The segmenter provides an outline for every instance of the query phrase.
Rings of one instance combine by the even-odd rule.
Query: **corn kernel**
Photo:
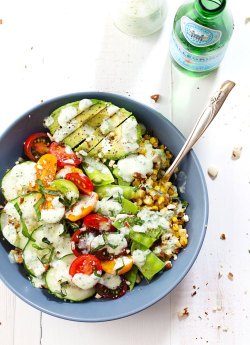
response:
[[[164,203],[165,200],[163,196],[160,196],[157,202],[159,205],[163,203]]]
[[[141,154],[145,155],[147,151],[145,150],[147,149],[143,149],[140,151],[140,155]]]
[[[145,191],[141,189],[139,189],[135,194],[133,198],[136,199],[143,198],[145,195]]]
[[[135,179],[132,184],[134,186],[139,186],[140,185],[140,181],[136,179]]]
[[[173,216],[175,217],[172,217],[172,219],[173,223],[177,223],[178,221],[177,217]]]
[[[151,179],[154,181],[158,180],[157,179],[157,175],[156,174],[152,174],[154,175],[151,175]]]
[[[169,195],[173,195],[174,193],[173,189],[171,188],[169,188],[168,193]]]
[[[156,206],[152,206],[151,210],[156,211],[158,211],[158,207]]]
[[[186,235],[187,234],[187,230],[185,229],[179,229],[179,234],[181,237]]]
[[[149,206],[153,204],[153,200],[150,196],[146,196],[143,201],[146,205],[150,205]]]
[[[157,147],[159,142],[158,143],[158,139],[154,137],[151,137],[150,139],[150,143],[155,147]]]
[[[173,224],[172,230],[173,228],[174,231],[178,231],[179,230],[179,226],[177,224]]]
[[[160,191],[164,194],[168,193],[167,192],[166,188],[162,187],[161,186]]]
[[[186,246],[188,241],[186,237],[182,236],[180,239],[180,244],[185,247]]]
[[[140,199],[136,200],[136,202],[137,206],[141,206],[142,204],[142,199]]]

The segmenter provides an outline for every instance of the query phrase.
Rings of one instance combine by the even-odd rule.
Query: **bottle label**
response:
[[[206,47],[214,44],[220,39],[222,34],[221,31],[212,29],[201,25],[195,22],[186,16],[181,17],[181,29],[187,41],[192,45],[198,47]]]
[[[173,58],[179,65],[188,70],[196,72],[202,72],[211,70],[215,68],[219,65],[223,58],[225,53],[226,47],[221,48],[212,52],[205,54],[207,55],[195,54],[190,52],[183,47],[176,37],[174,32],[172,31],[170,42],[170,52]]]

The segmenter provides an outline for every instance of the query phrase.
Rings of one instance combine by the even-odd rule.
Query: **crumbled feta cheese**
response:
[[[77,273],[73,276],[72,281],[77,287],[78,287],[85,290],[85,289],[89,289],[92,288],[99,282],[100,278],[101,277],[99,277],[93,273],[90,275],[79,273]],[[97,275],[101,275],[101,271],[97,271]]]
[[[241,147],[234,147],[232,153],[232,158],[236,160],[240,158],[242,151],[243,148]]]
[[[111,105],[107,107],[107,112],[109,115],[110,116],[114,115],[120,108],[114,105]]]
[[[208,173],[211,178],[214,179],[216,178],[218,174],[218,170],[217,167],[214,166],[210,166],[208,169]]]
[[[150,254],[150,250],[148,248],[146,251],[142,251],[142,250],[141,250],[138,249],[134,250],[132,255],[133,261],[136,266],[140,268],[145,265],[147,255]]]
[[[63,127],[64,126],[77,115],[77,110],[76,108],[72,106],[68,106],[68,107],[62,109],[58,117],[58,121],[59,125]]]
[[[111,275],[107,273],[105,273],[100,280],[100,284],[102,284],[108,288],[111,289],[115,289],[120,286],[121,282],[121,277],[118,275]]]
[[[183,308],[185,309],[181,309],[178,313],[178,317],[181,318],[189,316],[189,312],[188,308]]]
[[[92,106],[93,104],[93,102],[89,99],[82,99],[79,103],[79,110],[82,111],[86,110]]]

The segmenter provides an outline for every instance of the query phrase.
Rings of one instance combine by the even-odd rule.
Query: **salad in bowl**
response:
[[[12,261],[24,265],[32,285],[37,288],[44,288],[60,299],[75,301],[82,301],[93,296],[97,298],[117,299],[133,289],[143,278],[150,282],[160,271],[172,269],[171,259],[176,260],[179,252],[188,245],[188,234],[185,226],[189,219],[186,210],[188,202],[180,199],[175,185],[164,177],[166,169],[170,166],[172,155],[167,148],[142,124],[137,122],[136,118],[132,113],[109,102],[95,99],[84,99],[64,105],[54,111],[51,115],[44,119],[45,132],[31,134],[24,143],[25,159],[21,157],[7,172],[2,180],[1,189],[6,200],[1,215],[0,223],[3,236],[14,247],[8,255]]]

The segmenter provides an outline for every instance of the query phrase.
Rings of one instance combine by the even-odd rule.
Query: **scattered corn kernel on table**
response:
[[[113,92],[134,98],[155,108],[168,118],[187,136],[207,100],[225,79],[232,79],[237,84],[214,122],[195,147],[206,177],[210,201],[210,215],[205,242],[198,258],[188,275],[171,294],[150,308],[136,315],[116,321],[96,324],[77,323],[54,318],[30,307],[18,298],[0,282],[0,344],[5,345],[47,345],[76,343],[93,345],[104,344],[156,344],[173,345],[207,344],[249,345],[250,327],[250,290],[249,286],[250,264],[250,220],[249,209],[250,167],[249,163],[250,101],[249,72],[250,50],[250,23],[246,23],[250,13],[250,4],[245,0],[240,3],[235,0],[229,1],[235,21],[235,31],[220,69],[203,79],[192,79],[178,72],[171,64],[168,52],[169,38],[174,14],[181,1],[170,2],[165,26],[160,32],[144,38],[134,38],[124,35],[113,26],[111,1],[45,1],[41,3],[28,0],[2,3],[0,14],[0,57],[1,131],[26,110],[37,104],[55,96],[78,91],[93,90]],[[242,145],[242,154],[239,160],[232,160],[232,149]],[[213,164],[219,171],[217,178],[213,180],[206,173]],[[155,93],[161,96],[155,104],[149,97]],[[178,312],[185,309],[189,312],[188,316],[178,317]]]

